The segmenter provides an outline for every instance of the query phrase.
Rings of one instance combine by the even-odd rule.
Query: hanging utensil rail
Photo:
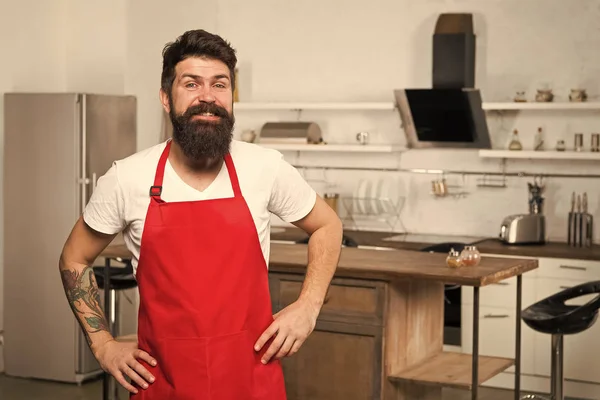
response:
[[[433,169],[418,169],[396,168],[359,167],[327,166],[312,166],[294,165],[295,168],[300,169],[312,169],[335,170],[362,171],[395,172],[402,172],[428,174],[452,174],[456,175],[493,176],[522,177],[565,178],[593,178],[591,179],[600,178],[600,174],[571,174],[549,173],[510,172],[498,172],[476,171],[465,171]]]

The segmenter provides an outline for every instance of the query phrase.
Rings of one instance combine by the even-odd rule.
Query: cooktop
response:
[[[397,242],[422,243],[429,243],[433,244],[442,243],[449,243],[447,242],[470,244],[489,239],[488,237],[467,236],[455,235],[431,234],[402,233],[381,239],[384,241]]]

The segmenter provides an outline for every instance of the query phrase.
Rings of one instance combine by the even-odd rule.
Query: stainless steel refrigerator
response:
[[[136,150],[136,98],[132,96],[117,96],[71,93],[6,93],[4,97],[4,291],[5,371],[7,375],[78,383],[102,372],[91,352],[66,299],[60,277],[58,266],[59,257],[64,243],[90,197],[96,182],[110,167],[113,161],[133,154]],[[137,318],[134,313],[127,318]]]

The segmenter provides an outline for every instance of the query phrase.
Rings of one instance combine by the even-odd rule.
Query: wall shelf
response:
[[[234,110],[287,110],[291,111],[302,110],[373,110],[391,111],[395,109],[395,106],[393,102],[311,102],[280,102],[236,102],[234,105]]]
[[[516,110],[514,111],[523,110],[569,110],[600,110],[600,102],[483,102],[483,109],[489,111]]]
[[[259,143],[257,145],[268,148],[275,149],[281,151],[296,151],[319,152],[339,152],[362,153],[384,153],[401,152],[407,150],[404,146],[392,144],[370,144],[366,145],[354,144],[324,144],[326,145],[308,144],[280,143]]]
[[[368,110],[393,111],[396,107],[394,102],[238,102],[234,103],[234,110],[274,111],[279,110],[285,111],[310,110],[336,110],[340,111],[347,110],[365,111]],[[490,111],[548,110],[600,110],[600,102],[483,102],[482,106],[484,110]]]
[[[479,150],[479,156],[483,158],[517,159],[542,159],[555,160],[559,159],[566,160],[600,160],[600,153],[586,151],[582,152],[568,151],[561,152],[555,151],[521,151],[499,150]]]

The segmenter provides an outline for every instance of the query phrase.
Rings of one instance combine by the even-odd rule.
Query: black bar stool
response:
[[[119,307],[119,300],[117,294],[118,291],[130,289],[138,285],[133,273],[133,268],[130,260],[116,259],[115,260],[125,264],[125,267],[108,267],[110,280],[109,284],[110,310],[104,310],[107,317],[109,325],[111,329],[111,334],[115,337],[121,333],[118,325]],[[94,273],[99,289],[104,290],[105,288],[104,282],[105,278],[105,266],[94,266],[93,269]]]
[[[110,331],[114,338],[120,335],[120,328],[118,322],[118,318],[120,314],[119,297],[116,292],[133,288],[137,286],[137,282],[133,273],[133,267],[130,260],[124,259],[117,258],[113,259],[107,259],[107,265],[103,266],[94,266],[93,269],[99,290],[105,290],[105,273],[108,271],[109,282],[108,287],[109,300],[105,307],[104,311],[108,321]],[[103,400],[109,400],[118,399],[118,386],[108,373],[104,373],[103,392]],[[109,265],[111,260],[117,261],[124,264],[124,267],[114,267]],[[110,395],[112,392],[112,399]]]
[[[535,331],[552,335],[551,380],[551,400],[563,400],[563,336],[579,333],[588,329],[596,322],[600,305],[600,281],[593,281],[569,288],[557,293],[530,306],[522,312],[522,320]],[[566,301],[590,294],[599,294],[595,298],[583,305],[566,305]],[[526,395],[522,399],[545,399],[547,398],[535,395]]]

